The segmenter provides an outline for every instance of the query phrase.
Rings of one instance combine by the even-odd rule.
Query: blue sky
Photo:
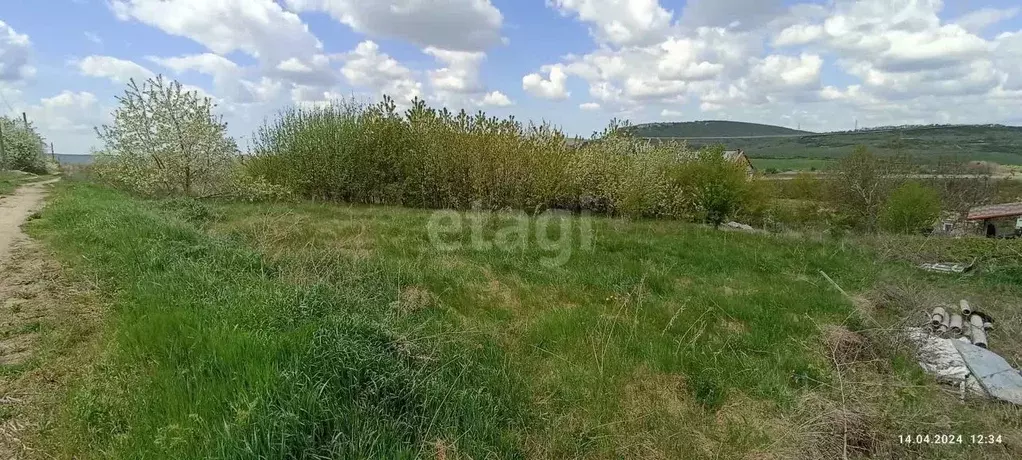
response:
[[[638,122],[725,119],[768,123],[821,131],[863,126],[910,123],[1022,123],[1022,16],[1017,5],[1005,0],[810,0],[375,0],[5,0],[0,15],[0,115],[27,114],[62,153],[85,152],[97,145],[90,128],[105,121],[127,79],[163,73],[216,100],[240,143],[267,117],[289,104],[319,105],[333,98],[353,96],[370,101],[388,93],[401,101],[417,95],[436,105],[553,122],[572,134],[588,135],[616,117]]]

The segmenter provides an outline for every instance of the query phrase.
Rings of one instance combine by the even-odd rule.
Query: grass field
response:
[[[760,158],[750,158],[753,165],[758,171],[765,171],[773,169],[779,172],[794,171],[823,171],[831,169],[837,165],[837,160],[833,159],[811,158]]]
[[[818,274],[823,269],[851,292],[867,292],[879,285],[911,286],[921,292],[974,291],[993,304],[1020,294],[1010,280],[984,275],[965,281],[920,275],[900,261],[878,261],[870,245],[719,231],[683,223],[573,217],[509,250],[481,249],[485,242],[504,239],[514,216],[469,213],[480,225],[447,234],[445,244],[461,243],[458,249],[444,250],[430,239],[430,211],[308,203],[230,204],[179,200],[143,201],[104,188],[72,182],[59,185],[47,209],[28,228],[85,278],[97,280],[110,301],[103,353],[88,365],[87,378],[69,390],[59,414],[42,433],[45,450],[58,457],[97,458],[838,458],[843,450],[882,457],[1017,458],[1022,442],[1019,411],[979,402],[985,416],[959,410],[954,394],[945,394],[900,353],[840,362],[829,346],[834,330],[869,330],[879,321],[905,316],[912,306],[881,304],[867,314],[832,289]],[[979,451],[974,447],[899,445],[898,433],[964,432],[997,428],[1011,441]],[[572,254],[551,263],[566,246]]]

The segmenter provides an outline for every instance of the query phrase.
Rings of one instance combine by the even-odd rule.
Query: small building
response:
[[[722,155],[725,159],[742,164],[746,169],[749,176],[755,175],[755,168],[751,161],[741,148],[738,150],[724,151]]]
[[[970,210],[965,220],[978,224],[981,233],[990,238],[1008,238],[1022,235],[1022,202],[975,207]]]
[[[931,235],[957,237],[961,237],[969,235],[973,233],[971,229],[972,227],[971,223],[965,220],[966,213],[951,211],[942,211],[939,217],[935,223]]]

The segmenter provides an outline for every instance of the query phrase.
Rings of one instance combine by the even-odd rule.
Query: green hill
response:
[[[863,145],[881,155],[909,155],[922,161],[932,161],[951,157],[964,161],[985,161],[1008,165],[1022,165],[1022,127],[998,125],[941,125],[884,127],[842,132],[808,133],[775,126],[719,121],[704,122],[664,123],[638,125],[632,128],[634,134],[640,137],[657,138],[669,137],[690,139],[689,144],[694,147],[721,143],[732,149],[743,149],[753,159],[792,159],[792,165],[810,164],[802,160],[835,160],[849,154],[856,146]],[[778,164],[760,161],[756,166],[786,168]],[[790,169],[804,169],[793,165]]]
[[[778,126],[741,122],[709,120],[705,121],[658,123],[650,123],[637,125],[630,128],[631,132],[638,137],[725,137],[748,136],[775,136],[813,134],[807,131],[796,130]]]

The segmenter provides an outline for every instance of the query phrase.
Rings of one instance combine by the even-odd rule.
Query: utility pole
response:
[[[51,141],[50,145],[51,155],[51,160],[52,158],[55,162],[56,160],[54,146],[54,145]]]
[[[23,120],[26,131],[27,130],[29,129],[29,124],[27,118],[27,113],[25,112],[23,112]]]

